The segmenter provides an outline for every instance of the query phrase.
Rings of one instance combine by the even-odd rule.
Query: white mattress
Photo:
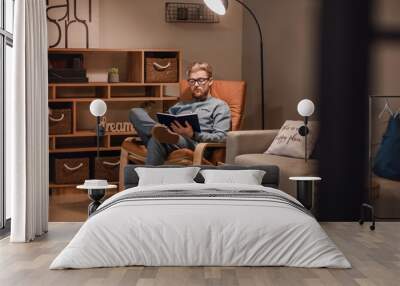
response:
[[[72,240],[51,264],[50,269],[106,267],[135,265],[158,266],[279,266],[349,268],[350,264],[313,217],[289,205],[271,201],[241,198],[190,198],[177,198],[124,201],[111,206],[88,219]],[[132,188],[115,195],[103,203],[101,207],[131,192],[142,192],[152,190],[203,190],[208,187],[220,190],[234,190],[253,189],[269,191],[286,197],[295,202],[294,198],[276,189],[255,186],[224,184],[183,184]]]

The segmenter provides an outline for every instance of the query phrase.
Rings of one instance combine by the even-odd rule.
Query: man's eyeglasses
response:
[[[196,79],[188,79],[188,82],[190,86],[194,86],[196,83],[197,81],[198,85],[202,85],[206,83],[208,80],[209,82],[209,78],[200,78]]]

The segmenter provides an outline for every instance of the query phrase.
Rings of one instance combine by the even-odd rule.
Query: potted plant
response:
[[[108,73],[108,82],[113,83],[119,82],[119,72],[118,68],[113,67],[113,68],[110,69]]]

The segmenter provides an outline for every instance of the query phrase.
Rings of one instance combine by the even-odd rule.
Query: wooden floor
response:
[[[175,286],[184,285],[223,285],[230,286],[241,285],[246,286],[277,285],[359,285],[363,286],[378,285],[386,286],[400,285],[400,222],[378,222],[376,232],[371,232],[366,225],[360,226],[356,223],[341,223],[323,223],[324,228],[351,262],[354,268],[348,270],[334,269],[312,269],[281,267],[135,267],[77,270],[48,270],[49,264],[79,229],[82,223],[50,223],[49,233],[43,237],[29,244],[10,244],[7,238],[0,241],[0,285],[4,286],[31,285],[66,285],[70,286],[81,285],[123,285],[150,286],[159,285]]]

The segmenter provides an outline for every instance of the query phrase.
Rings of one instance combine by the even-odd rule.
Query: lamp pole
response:
[[[308,123],[309,117],[313,115],[315,109],[315,105],[314,104],[311,100],[307,99],[303,99],[298,103],[297,110],[299,114],[303,117],[304,117],[304,125],[300,127],[299,126],[298,132],[301,136],[305,137],[305,153],[304,157],[306,164],[308,160],[307,145],[307,136],[309,132],[308,125]]]
[[[259,44],[260,50],[260,62],[261,60],[260,66],[261,72],[260,70],[261,76],[261,110],[262,126],[261,124],[262,129],[265,129],[265,120],[264,93],[264,58],[263,39],[261,27],[257,18],[255,14],[250,8],[250,7],[240,0],[234,0],[237,2],[241,4],[251,15],[255,22],[256,22],[259,34],[260,40],[260,46]]]
[[[307,136],[309,132],[309,130],[307,124],[308,126],[308,116],[306,116],[304,117],[305,131],[305,136],[304,134],[305,138],[305,160],[306,164],[308,160],[307,147]]]
[[[90,111],[91,114],[96,117],[96,133],[97,153],[97,160],[100,156],[100,136],[104,136],[104,130],[100,128],[100,118],[105,114],[107,110],[107,106],[105,102],[101,99],[96,99],[91,102],[91,103],[89,107]]]
[[[100,144],[100,116],[96,116],[96,129],[97,145],[97,159],[101,158],[100,157],[100,150],[99,152]]]

